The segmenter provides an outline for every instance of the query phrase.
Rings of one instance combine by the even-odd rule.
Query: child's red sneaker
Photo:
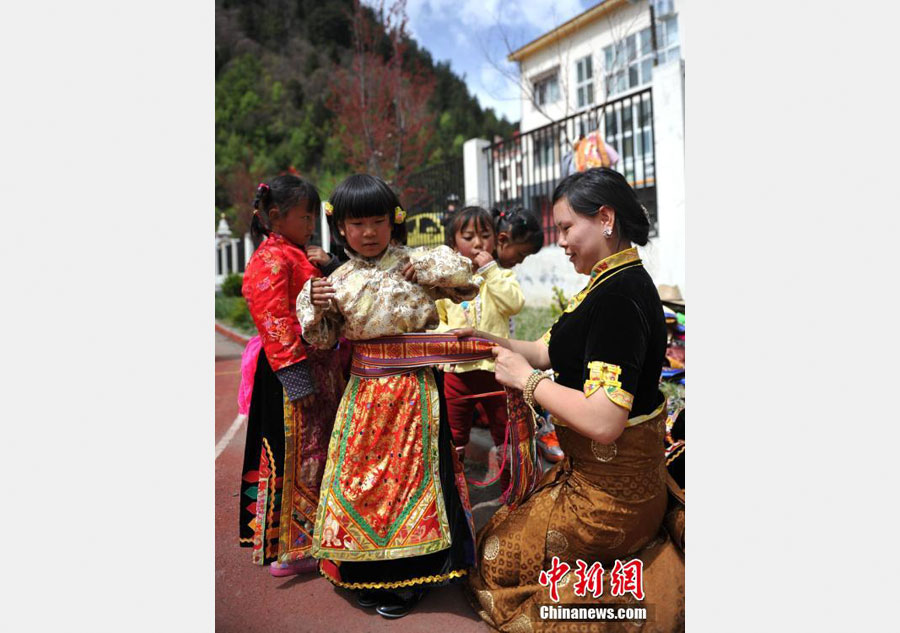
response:
[[[562,461],[565,456],[560,446],[555,429],[547,433],[538,437],[537,442],[539,448],[544,457],[549,461],[555,463]]]

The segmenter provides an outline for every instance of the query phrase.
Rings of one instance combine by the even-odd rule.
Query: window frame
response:
[[[532,96],[531,103],[534,108],[538,108],[547,106],[557,102],[561,97],[559,86],[559,68],[558,66],[548,71],[537,75],[531,79],[532,91]],[[555,98],[552,98],[550,86],[551,82],[555,82]]]
[[[594,88],[595,77],[593,59],[593,52],[575,61],[575,96],[576,110],[592,107],[596,104],[596,92]],[[579,81],[579,75],[583,76]]]
[[[602,52],[604,63],[602,80],[606,86],[606,99],[648,86],[651,82],[653,70],[653,57],[651,26],[649,25],[639,31],[603,47]],[[659,63],[676,58],[681,56],[679,14],[673,11],[661,17],[657,16],[656,25],[657,47],[657,58]],[[674,25],[675,40],[670,42],[669,24]],[[644,44],[649,42],[646,53]],[[631,52],[637,53],[632,59]],[[636,78],[636,83],[631,82]]]

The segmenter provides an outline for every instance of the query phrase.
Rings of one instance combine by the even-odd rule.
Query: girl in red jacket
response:
[[[313,185],[289,174],[258,185],[250,233],[256,241],[264,238],[246,266],[242,291],[262,342],[256,365],[248,421],[240,499],[240,546],[252,547],[252,562],[261,565],[271,562],[270,573],[278,577],[315,570],[317,562],[309,556],[319,492],[330,435],[344,383],[338,354],[333,350],[317,350],[302,343],[300,326],[294,308],[298,294],[307,280],[323,274],[309,259],[313,258],[326,270],[335,264],[318,252],[306,254],[306,244],[313,232],[321,201]]]

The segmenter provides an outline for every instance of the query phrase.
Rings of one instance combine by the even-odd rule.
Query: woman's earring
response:
[[[606,238],[610,238],[612,235],[612,230],[610,227],[606,227],[603,232],[603,233]]]

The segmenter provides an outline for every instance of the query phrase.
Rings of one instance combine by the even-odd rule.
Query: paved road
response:
[[[389,631],[475,633],[486,633],[490,629],[473,612],[458,586],[451,586],[431,591],[410,615],[398,621],[386,620],[371,610],[359,609],[351,593],[334,587],[317,574],[277,579],[270,576],[267,569],[251,564],[249,551],[237,545],[239,481],[247,422],[238,419],[236,397],[240,378],[239,371],[241,347],[216,332],[216,419],[215,442],[221,450],[215,461],[216,524],[215,528],[216,548],[216,631],[237,633],[272,632],[340,631],[344,633]],[[478,493],[481,498],[492,496],[489,491]],[[476,434],[483,443],[487,432]],[[229,442],[229,429],[236,430]]]

